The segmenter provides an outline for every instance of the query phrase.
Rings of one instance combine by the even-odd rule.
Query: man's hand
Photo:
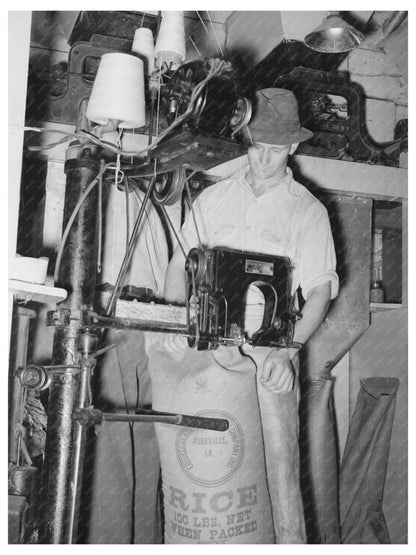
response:
[[[290,391],[293,389],[295,376],[291,361],[289,349],[281,349],[279,350],[274,350],[264,359],[263,370],[260,379],[261,384],[268,390],[274,393],[285,393]]]

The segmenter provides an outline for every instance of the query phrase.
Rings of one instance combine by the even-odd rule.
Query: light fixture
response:
[[[357,47],[364,39],[364,35],[353,27],[343,20],[337,12],[331,12],[317,28],[306,36],[304,41],[307,46],[315,51],[327,53],[338,53],[350,51]]]

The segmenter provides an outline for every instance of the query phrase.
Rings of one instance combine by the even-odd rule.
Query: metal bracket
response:
[[[71,319],[71,309],[59,309],[54,311],[48,311],[46,317],[46,326],[49,327],[53,326],[54,327],[58,327],[69,326]]]
[[[90,314],[90,311],[86,308],[79,310],[73,310],[66,308],[62,308],[54,311],[48,311],[46,318],[46,326],[51,327],[62,327],[69,326],[73,322],[77,322],[80,328],[90,328],[93,324],[93,319]]]

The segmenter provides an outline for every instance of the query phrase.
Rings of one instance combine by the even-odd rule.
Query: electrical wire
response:
[[[209,32],[207,27],[200,14],[199,11],[196,11],[197,14],[207,34],[209,37]]]
[[[110,151],[120,155],[129,157],[133,156],[137,156],[147,151],[149,149],[145,149],[142,151],[126,151],[117,147],[113,144],[98,137],[92,133],[86,130],[80,129],[77,133],[77,135],[90,139],[94,143]]]
[[[100,167],[99,174],[93,179],[79,199],[68,221],[63,234],[61,240],[58,250],[55,267],[54,278],[54,283],[58,283],[60,266],[64,248],[71,228],[80,208],[87,197],[97,183],[100,179],[109,165],[110,164],[105,164]]]
[[[64,137],[61,139],[53,143],[50,143],[46,145],[38,145],[40,146],[32,145],[27,147],[27,150],[33,152],[48,150],[65,143],[71,138],[68,137]]]
[[[203,59],[203,57],[201,53],[195,43],[190,35],[188,36],[190,37],[188,37],[190,41],[200,57]]]
[[[66,136],[58,141],[44,145],[38,145],[26,146],[27,150],[35,152],[40,151],[51,149],[62,144],[64,144],[71,138],[78,138],[75,133],[52,128],[50,129],[43,128],[30,126],[24,126],[22,130],[39,133],[45,132],[48,133],[61,134]]]
[[[117,154],[125,156],[136,156],[142,152],[131,151],[125,151],[119,148],[112,143],[105,141],[88,131],[81,129],[75,132],[70,132],[52,128],[51,129],[35,127],[24,126],[23,131],[30,131],[40,133],[50,133],[63,134],[68,138],[72,138],[76,139],[85,138],[100,146]],[[34,146],[29,149],[43,150],[46,147]],[[48,149],[61,143],[61,140],[49,146],[47,145]]]
[[[160,95],[161,83],[161,75],[159,72],[158,81],[157,100],[157,104],[156,123],[156,127],[155,134],[158,138],[159,134],[159,128],[160,108],[160,101],[161,93]]]
[[[222,55],[222,57],[224,57],[224,53],[219,40],[214,26],[209,13],[207,10],[206,14],[207,13],[210,23],[212,27],[213,31],[214,34],[218,45]]]
[[[253,139],[249,128],[247,124],[246,127],[246,128],[249,139],[251,143],[251,145],[254,145],[254,141]]]
[[[25,131],[31,131],[41,133],[41,132],[45,132],[59,134],[65,135],[69,137],[78,138],[76,133],[74,132],[70,132],[53,128],[50,129],[37,127],[28,126],[24,126],[23,129]]]

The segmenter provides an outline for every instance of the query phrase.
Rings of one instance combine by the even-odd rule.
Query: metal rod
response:
[[[82,425],[100,425],[103,421],[116,422],[155,422],[173,424],[188,427],[193,427],[203,429],[208,429],[218,431],[226,431],[229,426],[229,422],[225,419],[171,413],[165,412],[155,411],[151,409],[138,409],[135,414],[119,413],[105,413],[97,409],[77,409],[72,417]]]
[[[136,239],[145,210],[147,202],[153,190],[157,178],[153,176],[150,182],[144,198],[138,215],[135,224],[131,237],[129,241],[128,249],[123,260],[107,309],[106,310],[106,316],[110,315],[121,285],[124,279],[127,268],[134,250]]]
[[[103,420],[111,422],[157,422],[173,424],[180,425],[182,420],[180,415],[156,415],[148,414],[144,415],[136,414],[127,414],[103,413]]]
[[[154,89],[151,89],[150,102],[150,109],[149,124],[149,128],[148,145],[150,146],[152,142],[153,134],[154,123],[155,101]]]
[[[69,529],[68,533],[70,545],[76,539],[77,523],[78,510],[81,486],[80,476],[82,472],[81,464],[82,460],[82,454],[85,448],[86,434],[85,428],[77,421],[75,425],[74,454],[71,472],[70,512],[69,519]],[[79,407],[83,408],[90,402],[86,399],[88,388],[88,384],[91,377],[90,372],[91,364],[82,364],[80,395],[79,400]]]
[[[9,462],[15,464],[19,464],[19,449],[20,437],[16,432],[17,427],[21,423],[23,416],[23,387],[18,376],[15,375],[15,371],[26,366],[28,339],[30,320],[37,316],[36,311],[18,306],[15,310],[13,318],[13,327],[10,354],[10,372],[12,377],[11,387],[9,421]]]

